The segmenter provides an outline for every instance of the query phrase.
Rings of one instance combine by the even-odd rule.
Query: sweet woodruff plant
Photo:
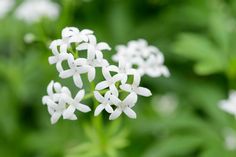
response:
[[[118,66],[109,64],[109,62],[103,57],[103,51],[110,51],[111,49],[107,43],[103,42],[98,42],[92,31],[87,29],[81,30],[74,27],[67,27],[62,30],[62,38],[52,41],[50,47],[53,55],[49,57],[49,63],[55,65],[61,79],[73,77],[74,86],[78,88],[77,94],[73,97],[69,88],[65,86],[63,86],[58,82],[51,81],[47,88],[47,95],[42,98],[43,103],[47,106],[49,114],[51,115],[51,123],[54,124],[63,116],[63,119],[76,120],[77,118],[74,112],[78,111],[86,113],[91,111],[91,106],[82,103],[83,99],[93,98],[98,102],[93,104],[95,109],[94,116],[96,116],[105,111],[110,114],[109,119],[113,120],[119,117],[123,113],[129,117],[134,119],[136,118],[136,114],[133,108],[137,102],[139,96],[143,96],[148,97],[152,95],[151,91],[149,89],[140,86],[141,78],[143,75],[147,75],[151,77],[158,77],[162,75],[169,77],[169,70],[163,64],[165,59],[159,49],[153,46],[149,46],[145,40],[141,39],[128,42],[128,45],[121,45],[116,48],[117,53],[111,58],[116,62],[118,62]],[[83,84],[82,75],[87,75],[87,79],[92,85],[89,93],[85,91]],[[94,85],[94,80],[98,71],[96,71],[99,67],[104,79]]]

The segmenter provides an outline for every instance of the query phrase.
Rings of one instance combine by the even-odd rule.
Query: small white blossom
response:
[[[59,13],[59,5],[49,0],[25,0],[17,9],[15,14],[18,19],[23,20],[28,23],[33,23],[38,22],[44,17],[54,20],[58,17]]]
[[[80,102],[84,96],[84,90],[81,90],[79,91],[74,99],[71,97],[71,93],[69,89],[66,87],[62,87],[60,83],[52,81],[48,84],[47,91],[48,95],[43,97],[42,100],[43,104],[46,104],[48,108],[49,113],[51,116],[51,123],[54,124],[58,121],[61,116],[63,116],[63,119],[76,120],[77,118],[75,114],[74,113],[76,109],[82,112],[89,112],[90,110],[90,108],[89,107],[85,105],[80,103]]]
[[[13,6],[15,2],[14,0],[0,0],[0,18],[2,18],[10,11]]]
[[[89,42],[90,43],[86,43],[80,44],[77,48],[77,50],[85,50],[87,49],[88,51],[89,47],[93,49],[93,51],[89,51],[89,53],[95,53],[95,55],[98,60],[102,60],[103,59],[103,55],[102,51],[105,50],[111,50],[111,49],[107,43],[103,42],[97,43],[96,37],[94,35],[90,35],[88,36]],[[94,54],[89,54],[92,55]]]
[[[87,72],[88,71],[90,71],[87,68],[83,66],[77,65],[72,54],[68,54],[67,63],[68,61],[69,69],[61,71],[60,72],[59,76],[64,79],[67,78],[71,77],[72,75],[74,83],[77,87],[82,88],[83,84],[82,80],[80,75]]]
[[[103,81],[97,84],[95,88],[97,90],[102,90],[106,88],[110,88],[108,89],[110,90],[112,94],[117,95],[118,95],[118,91],[116,87],[115,83],[121,80],[122,79],[122,75],[117,74],[113,76],[111,76],[110,71],[107,69],[109,68],[103,67],[102,70],[103,75],[105,79],[105,81]]]
[[[134,93],[134,95],[136,98],[138,94],[139,95],[147,97],[151,96],[152,94],[150,90],[146,88],[138,86],[140,85],[140,78],[141,80],[140,74],[136,72],[134,75],[133,82],[132,84],[124,84],[120,85],[120,88],[125,91],[132,93]]]
[[[122,77],[121,83],[124,84],[127,82],[128,76],[129,75],[134,75],[136,71],[136,70],[130,67],[123,58],[120,58],[118,67],[114,65],[111,65],[106,68],[110,69],[108,70],[114,72],[119,73]]]
[[[48,58],[50,64],[56,64],[56,67],[58,72],[62,72],[63,71],[62,62],[68,59],[68,55],[69,57],[68,53],[64,52],[65,53],[60,53],[57,48],[57,40],[55,41],[53,41],[50,46],[50,47],[52,50],[53,56],[50,56],[49,59]]]
[[[98,105],[95,110],[94,115],[96,116],[100,114],[104,109],[109,113],[112,113],[113,112],[113,108],[111,107],[112,101],[111,103],[111,98],[110,98],[112,94],[111,93],[110,91],[107,91],[104,97],[97,91],[96,92],[95,90],[94,95],[97,101],[101,103],[101,104]]]
[[[136,118],[136,114],[132,109],[132,108],[135,104],[137,101],[136,96],[135,98],[134,93],[132,93],[130,94],[122,101],[120,99],[113,95],[111,95],[111,100],[115,105],[117,108],[112,113],[109,118],[111,120],[113,120],[119,117],[123,111],[129,118],[135,119]]]
[[[228,100],[224,100],[220,101],[219,106],[221,109],[229,113],[234,115],[235,117],[236,115],[236,91],[231,91],[229,95],[229,99]]]
[[[152,77],[158,77],[162,75],[168,77],[170,74],[166,66],[162,65],[164,64],[164,59],[163,55],[158,48],[157,48],[153,46],[148,46],[147,42],[145,40],[141,39],[140,40],[134,41],[130,41],[127,46],[125,46],[121,45],[116,47],[117,52],[118,53],[113,56],[113,61],[118,61],[122,59],[126,61],[127,66],[133,67],[134,68],[135,67],[141,75],[145,75],[144,74],[148,75]]]

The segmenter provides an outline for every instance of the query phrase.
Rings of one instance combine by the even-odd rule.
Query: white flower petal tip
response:
[[[109,116],[109,120],[114,120],[117,119],[121,114],[123,112],[117,109]]]

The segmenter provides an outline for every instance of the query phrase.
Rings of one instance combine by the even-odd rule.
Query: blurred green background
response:
[[[22,1],[18,0],[13,9],[6,17],[0,20],[0,157],[84,157],[88,156],[101,157],[111,156],[126,157],[236,157],[236,122],[234,117],[220,110],[218,104],[221,99],[227,99],[229,90],[236,89],[236,0],[82,0],[66,0],[54,1],[60,5],[60,15],[57,21],[52,21],[45,19],[36,24],[27,24],[14,18],[14,10]],[[113,51],[106,55],[108,57],[115,53],[114,46],[120,44],[125,44],[130,40],[144,38],[151,44],[157,46],[164,54],[166,61],[165,63],[171,72],[171,78],[155,78],[143,77],[142,84],[150,89],[153,93],[152,98],[140,98],[134,109],[139,117],[135,121],[123,116],[117,121],[104,120],[105,128],[102,137],[98,137],[96,131],[88,124],[89,114],[79,114],[78,121],[66,121],[61,120],[55,125],[50,124],[50,116],[41,101],[42,96],[46,94],[46,88],[51,79],[61,82],[54,66],[49,66],[48,59],[51,53],[48,47],[51,41],[60,37],[61,30],[67,26],[73,26],[83,29],[87,28],[95,31],[98,41],[105,41],[111,45]],[[31,43],[24,42],[24,36],[29,33],[35,35],[36,39]],[[104,119],[108,119],[106,114]]]

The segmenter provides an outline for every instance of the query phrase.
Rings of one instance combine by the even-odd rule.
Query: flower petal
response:
[[[87,65],[87,59],[83,58],[77,58],[75,61],[76,66],[77,65],[81,65],[82,66]]]
[[[111,50],[110,46],[108,44],[104,42],[101,42],[97,44],[97,48],[100,50]]]
[[[101,90],[107,88],[109,85],[107,81],[103,81],[99,83],[98,83],[95,88],[97,90]]]
[[[62,88],[61,84],[57,82],[54,83],[54,88],[57,93],[60,93]]]
[[[55,112],[51,117],[51,124],[55,124],[59,119],[61,117],[61,113]]]
[[[56,56],[51,56],[48,58],[49,64],[53,64],[57,63],[58,59]]]
[[[75,99],[76,102],[80,102],[83,98],[85,94],[85,91],[83,89],[81,90],[76,94]]]
[[[83,43],[79,44],[76,48],[76,50],[80,50],[78,51],[83,50],[87,50],[89,45],[88,43]]]
[[[56,68],[58,72],[60,72],[64,70],[62,66],[62,61],[58,61],[56,64]]]
[[[136,119],[136,114],[131,108],[127,107],[122,111],[130,118],[135,119]]]
[[[111,95],[110,98],[112,103],[117,106],[121,103],[121,100],[117,97],[113,95]]]
[[[94,35],[90,35],[88,36],[90,44],[95,45],[97,44],[97,41],[95,36]]]
[[[66,70],[64,70],[59,73],[59,77],[63,79],[68,78],[74,75],[75,71],[76,70],[70,69]]]
[[[63,53],[67,53],[67,48],[68,48],[67,44],[64,44],[60,45],[60,52]]]
[[[102,111],[104,109],[104,105],[100,104],[100,105],[96,107],[94,114],[94,116],[98,116]]]
[[[85,113],[91,111],[91,109],[87,106],[83,104],[79,103],[75,104],[76,109],[80,111]]]
[[[96,50],[96,52],[95,50],[96,56],[98,60],[102,60],[103,58],[103,54],[100,50]]]
[[[119,70],[119,68],[118,67],[114,65],[111,65],[107,67],[108,70],[114,72],[118,72]]]
[[[111,82],[115,83],[123,79],[123,75],[118,73],[119,74],[114,75],[111,79]]]
[[[139,73],[137,71],[134,75],[134,79],[133,83],[135,86],[139,86],[141,79],[141,77]]]
[[[52,96],[54,94],[53,89],[54,81],[53,80],[48,84],[47,88],[47,92],[49,96]]]
[[[117,96],[119,94],[118,90],[115,85],[116,84],[113,84],[109,86],[110,91],[113,95]]]
[[[117,118],[121,115],[122,111],[121,110],[117,108],[113,113],[111,113],[110,117],[109,115],[109,120],[113,120]]]
[[[88,78],[89,82],[91,82],[95,79],[96,71],[94,67],[91,67],[88,72]]]
[[[133,92],[129,94],[123,101],[124,104],[130,106],[128,105],[132,105],[136,103],[137,101],[137,94]]]
[[[104,102],[104,98],[98,91],[94,91],[94,96],[98,102],[99,101],[100,103]]]
[[[85,35],[92,34],[93,34],[93,31],[88,29],[84,29],[79,33],[83,34],[87,34]]]
[[[70,118],[69,116],[67,119],[72,120],[77,120],[77,118],[75,114],[72,114]]]
[[[113,112],[113,108],[109,105],[107,105],[106,104],[105,109],[108,113],[112,113]]]
[[[82,88],[83,84],[82,80],[79,74],[75,74],[77,75],[73,75],[73,79],[76,86],[80,88]]]
[[[64,111],[62,115],[63,115],[63,119],[68,119],[72,116],[73,116],[74,113],[76,108],[73,106],[71,105],[65,110]]]
[[[102,73],[104,77],[106,80],[110,80],[112,78],[108,68],[107,67],[103,67],[102,69]]]
[[[63,88],[62,86],[61,92],[69,96],[71,96],[71,92],[70,92],[69,88],[64,86]]]
[[[151,96],[152,94],[150,90],[146,88],[142,87],[138,87],[137,91],[135,92],[139,95],[141,95],[147,97]]]
[[[121,86],[120,84],[120,89],[121,89],[127,92],[131,92],[132,90],[132,86],[129,84],[122,84]]]

